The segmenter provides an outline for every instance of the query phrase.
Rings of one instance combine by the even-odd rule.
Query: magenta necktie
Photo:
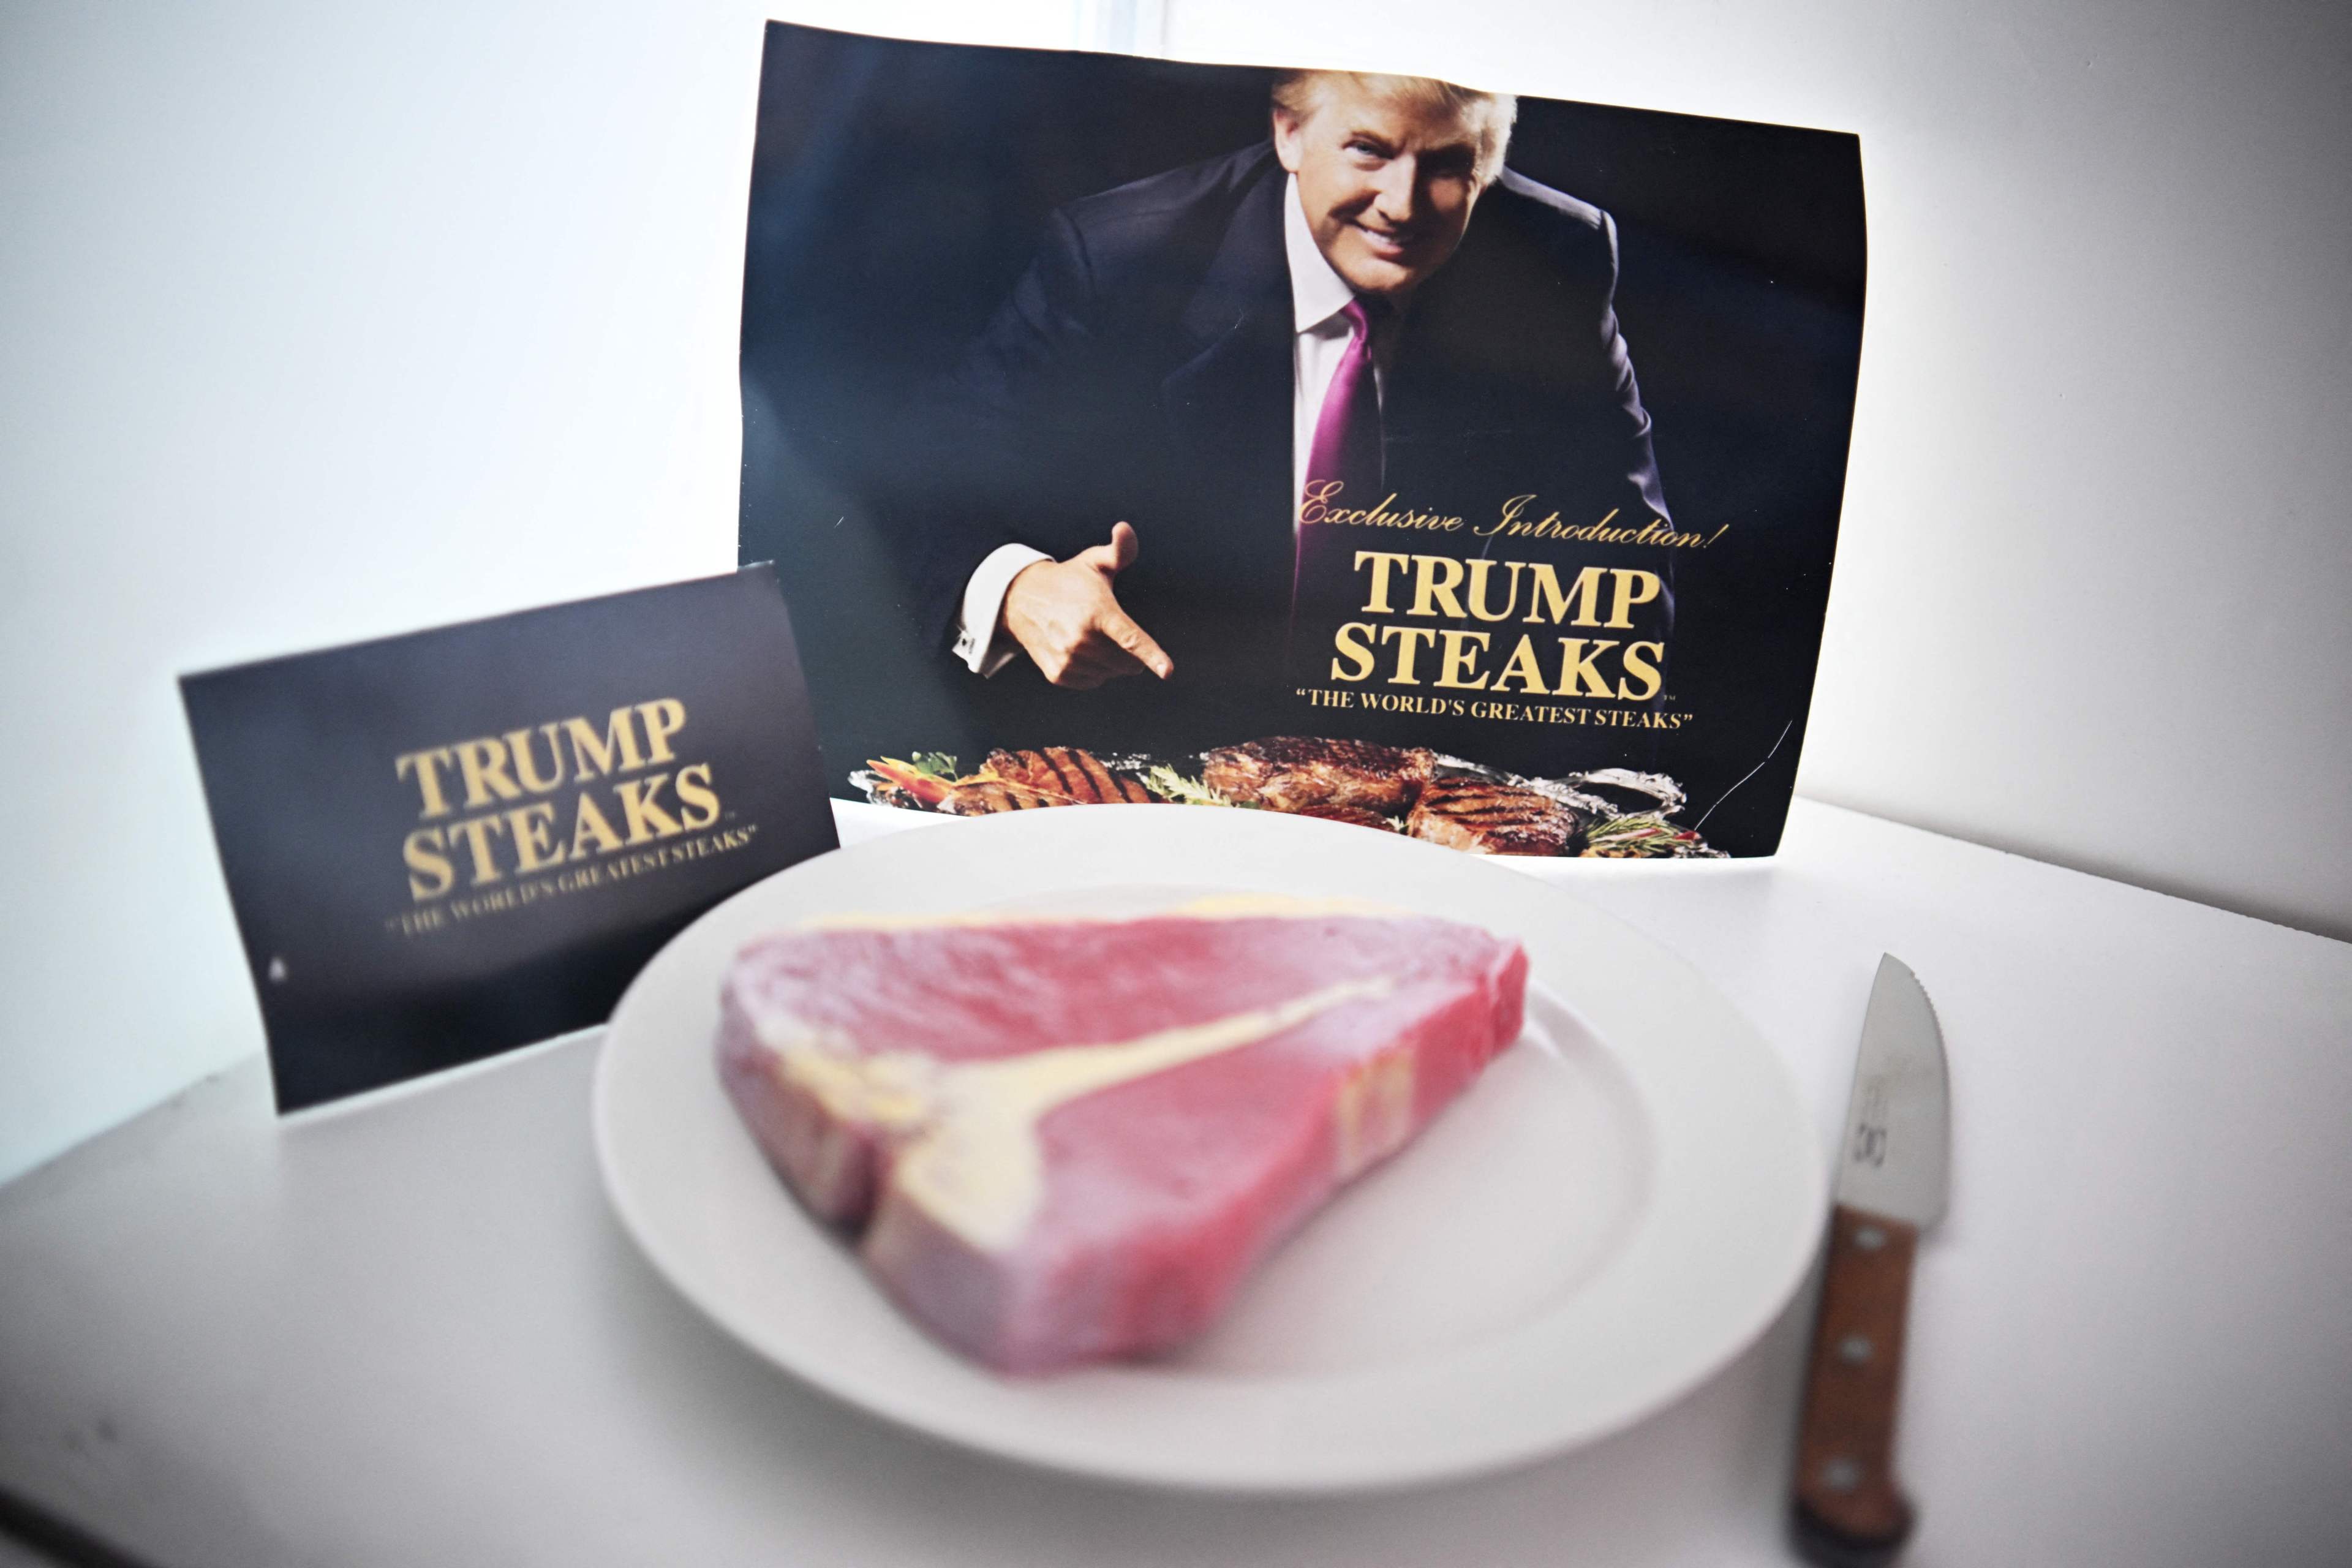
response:
[[[1369,509],[1382,500],[1382,442],[1372,340],[1385,316],[1385,306],[1352,299],[1342,311],[1355,331],[1326,391],[1316,422],[1302,497],[1318,496],[1318,509],[1301,513],[1296,531],[1292,612],[1293,649],[1307,649],[1299,671],[1303,678],[1320,679],[1320,664],[1328,662],[1328,625],[1343,618],[1354,594],[1349,559],[1351,548],[1363,542],[1357,529],[1318,522],[1321,510]],[[1324,490],[1334,480],[1342,486],[1338,491]]]
[[[1380,411],[1372,350],[1374,319],[1361,300],[1351,300],[1341,310],[1353,328],[1353,335],[1328,384],[1318,414],[1305,474],[1308,492],[1336,479],[1345,485],[1332,504],[1349,508],[1364,508],[1378,502],[1382,464]]]

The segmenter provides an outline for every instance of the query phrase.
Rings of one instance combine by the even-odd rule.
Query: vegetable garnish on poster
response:
[[[742,557],[775,560],[801,637],[834,794],[960,816],[1108,800],[1307,812],[1489,853],[1767,855],[1776,847],[1801,751],[1839,521],[1860,351],[1865,249],[1858,142],[1851,135],[1537,99],[1492,84],[902,42],[772,24],[768,32],[750,213],[743,323]]]

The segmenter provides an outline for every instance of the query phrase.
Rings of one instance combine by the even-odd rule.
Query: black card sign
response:
[[[265,1018],[278,1108],[287,1111],[448,1067],[603,1020],[646,958],[717,900],[836,844],[802,668],[772,566],[733,574],[190,676],[181,681],[225,875]]]

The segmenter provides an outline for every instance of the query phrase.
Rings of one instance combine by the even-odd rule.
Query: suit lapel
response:
[[[1292,313],[1280,203],[1286,185],[1270,155],[1266,173],[1242,199],[1198,290],[1178,323],[1188,356],[1161,383],[1162,407],[1186,489],[1217,493],[1219,506],[1236,513],[1232,521],[1258,521],[1270,512],[1284,526],[1279,542],[1286,551],[1292,424]]]

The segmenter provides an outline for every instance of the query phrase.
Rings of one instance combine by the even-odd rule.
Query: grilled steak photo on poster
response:
[[[866,38],[775,23],[769,28],[745,262],[741,554],[776,562],[803,637],[831,775],[842,792],[915,798],[856,783],[889,759],[960,758],[958,805],[1055,798],[978,760],[1053,748],[1160,766],[1190,782],[1210,751],[1284,736],[1425,749],[1510,784],[1623,769],[1665,777],[1727,853],[1769,853],[1795,774],[1834,543],[1860,337],[1863,256],[1858,148],[1852,136],[1550,100],[1422,76],[1250,68]]]
[[[965,773],[952,755],[935,752],[872,759],[850,779],[875,805],[960,816],[979,816],[1082,805],[1172,805],[1271,811],[1396,833],[1473,854],[1623,858],[1712,858],[1723,856],[1694,826],[1675,820],[1687,797],[1669,775],[1611,767],[1554,778],[1526,778],[1422,748],[1315,737],[1277,735],[1173,760],[1131,754],[1107,758],[1077,746],[992,751],[977,769]]]

